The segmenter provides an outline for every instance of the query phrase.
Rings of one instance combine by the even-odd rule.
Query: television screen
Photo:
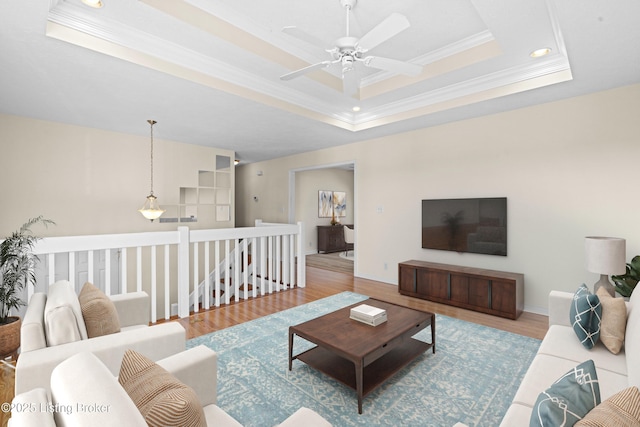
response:
[[[506,197],[497,198],[442,199],[422,200],[422,248],[506,256],[507,252],[507,208]]]

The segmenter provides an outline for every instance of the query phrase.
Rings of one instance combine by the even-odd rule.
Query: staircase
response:
[[[247,299],[275,291],[280,291],[292,287],[290,278],[294,277],[293,270],[284,272],[283,267],[289,262],[276,260],[282,251],[280,245],[280,241],[272,242],[256,241],[256,239],[243,239],[238,241],[233,250],[229,251],[227,247],[224,253],[228,254],[222,261],[216,262],[214,268],[189,296],[190,311],[196,312],[201,308],[207,308],[231,303],[232,298],[236,301]],[[255,258],[259,262],[252,262]]]

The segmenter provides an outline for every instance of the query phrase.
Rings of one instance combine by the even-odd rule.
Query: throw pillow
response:
[[[575,424],[575,426],[584,427],[606,427],[610,426],[623,427],[640,427],[640,392],[637,387],[633,386],[623,390],[614,395],[588,413],[583,419]]]
[[[144,356],[132,350],[126,350],[122,363],[118,380],[143,416],[150,427],[159,426],[207,426],[203,410],[198,397],[193,389],[182,383],[167,371]]]
[[[578,289],[574,295],[570,310],[570,322],[575,332],[583,346],[588,349],[592,348],[599,339],[602,308],[598,296],[590,293],[587,287],[583,284]]]
[[[622,347],[624,341],[627,321],[627,309],[623,298],[614,298],[601,286],[596,293],[602,306],[602,318],[599,339],[612,354],[618,354]]]
[[[88,338],[86,329],[83,318],[79,301],[74,289],[70,282],[62,280],[50,285],[48,291],[43,315],[45,328],[45,333],[48,346],[54,346],[77,341]]]
[[[538,397],[533,409],[530,421],[530,427],[572,426],[600,403],[600,390],[594,363],[591,359],[575,367],[564,375],[542,393]]]
[[[99,289],[87,281],[84,285],[78,297],[87,332],[88,337],[91,338],[120,332],[120,324],[117,311],[112,301]]]

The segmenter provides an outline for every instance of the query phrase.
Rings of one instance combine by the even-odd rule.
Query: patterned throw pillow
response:
[[[578,289],[574,295],[570,310],[570,322],[574,330],[580,341],[585,348],[590,349],[595,345],[599,338],[602,312],[602,307],[599,299],[597,295],[591,294],[587,287],[583,284]]]
[[[120,332],[121,328],[117,311],[112,301],[99,289],[87,281],[84,285],[78,297],[82,314],[89,338],[101,336]]]
[[[545,391],[539,395],[533,409],[530,421],[530,427],[547,427],[572,426],[600,403],[600,394],[599,385],[594,364],[591,359],[575,367],[564,375]]]
[[[206,427],[206,422],[203,410],[198,397],[193,389],[182,383],[167,371],[146,357],[132,350],[127,350],[123,358],[118,380],[145,419],[149,427],[172,426],[195,427]]]
[[[611,353],[618,354],[621,350],[625,337],[627,318],[627,310],[625,302],[623,298],[614,298],[606,291],[604,287],[600,287],[596,293],[602,306],[602,318],[599,339]]]
[[[611,426],[622,427],[640,427],[640,392],[637,387],[633,386],[619,392],[600,404],[586,415],[582,420],[575,424],[576,427],[607,427]]]

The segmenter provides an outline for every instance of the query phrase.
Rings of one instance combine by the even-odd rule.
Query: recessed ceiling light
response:
[[[544,48],[538,49],[531,52],[530,55],[533,58],[537,58],[542,57],[547,55],[551,52],[551,48],[546,47]]]
[[[91,7],[96,8],[102,8],[104,5],[101,0],[81,0],[82,2],[83,3]]]
[[[354,106],[352,109],[352,111],[357,112],[358,112],[362,109],[358,106]]]

